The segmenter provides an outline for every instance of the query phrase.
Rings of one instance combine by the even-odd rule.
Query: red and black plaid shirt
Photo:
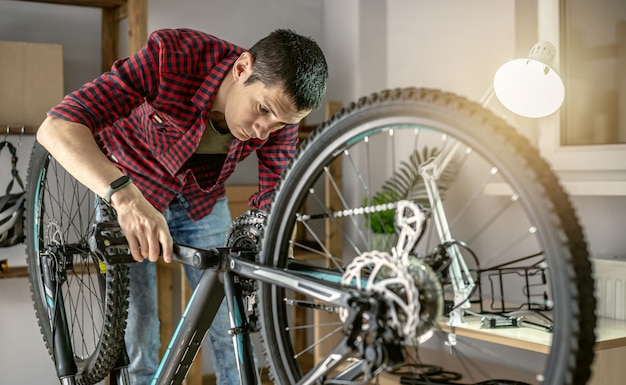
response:
[[[162,212],[175,198],[183,204],[191,218],[198,219],[210,213],[217,199],[225,195],[224,183],[233,172],[237,164],[255,150],[259,161],[259,192],[250,197],[249,204],[263,209],[269,204],[274,185],[294,153],[297,140],[297,125],[289,126],[270,135],[266,141],[256,139],[243,142],[234,138],[227,154],[192,156],[203,134],[213,99],[223,79],[243,49],[211,35],[187,29],[155,31],[151,34],[145,47],[132,57],[118,60],[110,71],[65,97],[63,101],[49,112],[51,116],[84,124],[89,127],[110,157],[124,173],[128,174],[152,204]]]

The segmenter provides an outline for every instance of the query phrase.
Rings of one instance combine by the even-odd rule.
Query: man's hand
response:
[[[164,216],[146,200],[135,185],[131,184],[116,192],[111,198],[111,204],[116,209],[119,224],[127,239],[133,259],[141,263],[145,258],[155,263],[161,254],[166,263],[172,262],[173,252],[173,242]]]

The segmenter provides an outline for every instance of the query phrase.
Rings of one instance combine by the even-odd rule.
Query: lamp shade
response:
[[[564,99],[564,85],[554,66],[556,51],[553,45],[548,42],[539,42],[531,49],[528,58],[511,60],[500,67],[494,77],[494,92],[502,104],[511,111],[522,116],[532,118],[540,118],[554,113],[561,105]]]

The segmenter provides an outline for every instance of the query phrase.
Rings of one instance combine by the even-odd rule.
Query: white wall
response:
[[[521,47],[514,47],[521,37],[515,35],[515,0],[448,0],[444,1],[410,0],[269,0],[258,1],[238,0],[184,0],[175,2],[167,0],[149,0],[149,30],[166,27],[188,27],[201,29],[245,46],[249,45],[275,28],[286,27],[311,36],[318,41],[326,53],[330,69],[328,100],[336,100],[346,103],[362,95],[390,87],[421,86],[441,88],[478,100],[489,87],[493,74],[501,63],[515,56]],[[65,90],[70,91],[99,74],[100,64],[100,21],[98,11],[89,8],[0,0],[0,39],[64,44]],[[27,281],[23,279],[0,280],[0,368],[1,383],[30,384],[58,384],[35,322]],[[626,237],[622,237],[626,207],[626,197],[608,199],[588,198],[575,199],[590,237],[592,251],[603,255],[626,254]],[[25,248],[19,246],[0,250],[0,259],[9,258],[12,264],[23,264]],[[24,137],[20,148],[20,168],[24,179],[32,138]],[[250,182],[249,174],[238,169],[238,182]],[[254,163],[244,163],[241,168],[254,174]],[[8,175],[0,170],[0,188],[6,184]],[[312,121],[321,120],[319,112]]]
[[[515,37],[514,0],[497,1],[489,0],[436,2],[425,0],[389,0],[388,5],[388,87],[414,86],[438,88],[461,94],[477,100],[487,91],[491,84],[495,72],[501,64],[513,56],[515,47]]]

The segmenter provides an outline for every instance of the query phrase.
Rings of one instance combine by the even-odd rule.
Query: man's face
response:
[[[253,139],[265,139],[272,133],[288,125],[297,124],[312,111],[298,111],[281,87],[273,87],[269,88],[259,81],[244,85],[246,79],[250,76],[252,69],[251,62],[244,63],[236,63],[234,68],[235,74],[233,75],[235,80],[228,94],[224,113],[227,124],[233,136],[242,141]]]

